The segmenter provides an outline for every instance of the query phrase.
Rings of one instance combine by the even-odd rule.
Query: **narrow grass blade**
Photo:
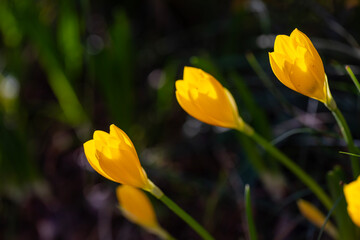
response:
[[[337,206],[340,202],[342,200],[343,196],[339,196],[337,200],[336,201],[333,206],[328,213],[322,226],[319,233],[317,240],[320,240],[327,224],[328,222],[330,217]]]
[[[253,217],[253,215],[251,207],[250,187],[248,184],[247,185],[246,183],[245,190],[245,195],[244,193],[245,200],[245,204],[246,216],[248,225],[248,229],[250,238],[250,240],[257,240],[257,235]]]
[[[345,68],[350,77],[355,85],[360,95],[360,84],[358,80],[355,75],[348,64],[347,66],[346,64]]]
[[[253,53],[250,52],[246,54],[246,58],[248,62],[254,71],[258,76],[259,78],[263,83],[275,97],[280,103],[286,111],[291,112],[292,112],[292,108],[280,91],[279,91],[265,72],[257,60]]]
[[[340,153],[352,156],[356,157],[360,157],[360,155],[347,152],[338,151],[340,152],[338,153]]]

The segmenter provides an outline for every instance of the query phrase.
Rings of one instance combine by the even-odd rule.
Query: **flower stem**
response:
[[[254,221],[253,216],[251,202],[250,191],[250,187],[247,183],[245,186],[245,192],[244,196],[245,202],[245,209],[248,226],[249,236],[250,240],[258,240]]]
[[[354,142],[350,131],[347,123],[340,110],[336,107],[337,108],[331,109],[329,108],[334,116],[339,126],[343,136],[348,146],[349,151],[354,154],[358,154],[359,152],[358,148],[354,145]],[[354,156],[350,156],[351,161],[353,174],[354,178],[358,177],[360,173],[360,160]]]
[[[330,198],[318,184],[305,172],[295,163],[285,155],[269,142],[255,132],[251,134],[244,132],[246,134],[265,149],[269,153],[282,164],[287,168],[305,184],[318,198],[328,210],[332,208],[332,202]]]
[[[149,229],[149,231],[153,233],[159,237],[160,238],[164,240],[174,240],[176,239],[172,236],[165,230],[159,226],[159,227],[153,229]]]
[[[161,201],[170,209],[183,220],[195,231],[204,239],[207,240],[214,240],[214,239],[199,223],[188,214],[174,202],[170,199],[164,194],[159,198],[157,198]]]

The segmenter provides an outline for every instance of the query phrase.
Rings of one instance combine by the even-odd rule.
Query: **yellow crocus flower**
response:
[[[359,227],[360,227],[360,175],[356,180],[344,186],[344,192],[347,204],[347,210],[350,217],[355,224]]]
[[[199,120],[208,124],[228,128],[238,129],[240,130],[244,127],[244,123],[241,117],[239,117],[237,106],[231,93],[225,88],[211,75],[199,69],[192,67],[184,67],[183,80],[176,81],[176,97],[181,107],[190,115]]]
[[[141,226],[142,227],[164,239],[170,239],[170,237],[166,231],[161,228],[157,220],[154,210],[150,201],[143,191],[127,185],[120,185],[116,190],[116,194],[120,205],[120,209],[123,215],[130,221]]]
[[[298,207],[302,215],[313,224],[319,228],[321,228],[324,223],[326,218],[324,214],[317,208],[312,204],[305,200],[301,199],[297,201],[297,203]],[[324,230],[331,236],[336,239],[338,234],[334,225],[329,221],[328,221],[325,226]]]
[[[98,130],[94,132],[93,139],[84,143],[84,149],[86,157],[91,166],[101,175],[115,182],[133,186],[152,192],[158,189],[148,178],[146,173],[140,163],[137,153],[133,144],[129,137],[119,128],[112,124],[109,133]]]
[[[274,52],[269,53],[270,64],[273,71],[276,76],[283,84],[291,89],[311,98],[321,101],[330,108],[335,108],[334,103],[329,88],[327,77],[325,73],[323,63],[318,53],[309,38],[303,33],[296,28],[289,36],[283,35],[278,35],[275,40],[274,48]]]

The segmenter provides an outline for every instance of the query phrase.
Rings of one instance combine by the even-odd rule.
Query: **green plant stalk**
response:
[[[170,199],[164,194],[163,195],[159,197],[155,196],[156,197],[161,201],[171,210],[183,220],[195,231],[204,239],[207,240],[214,240],[214,239],[199,223],[188,214],[174,202]]]
[[[359,151],[354,144],[354,142],[349,128],[347,123],[340,110],[337,107],[333,109],[329,108],[334,116],[339,126],[343,136],[348,146],[349,151],[354,154],[355,154],[359,153]],[[354,178],[358,177],[360,173],[360,160],[354,156],[350,156],[352,167],[353,174]]]
[[[282,164],[287,168],[305,184],[318,198],[327,209],[330,210],[332,206],[332,202],[330,198],[318,184],[305,172],[296,164],[289,158],[285,155],[269,142],[255,132],[253,131],[239,130],[251,138],[265,149],[269,153]]]
[[[350,77],[355,85],[359,93],[360,93],[360,84],[358,80],[353,72],[350,67],[351,66],[346,65],[348,66],[345,66],[345,68]]]
[[[252,211],[251,201],[250,194],[250,186],[247,184],[246,183],[245,190],[245,208],[249,234],[250,240],[257,240],[257,235],[254,221]]]
[[[345,239],[350,240],[360,239],[356,237],[355,227],[350,218],[346,210],[347,204],[345,200],[343,191],[343,187],[340,183],[346,180],[345,175],[343,171],[339,166],[335,166],[333,170],[332,170],[327,173],[327,180],[328,188],[333,200],[338,199],[340,195],[341,199],[338,203],[332,214],[335,219],[337,226],[339,235],[337,240]]]

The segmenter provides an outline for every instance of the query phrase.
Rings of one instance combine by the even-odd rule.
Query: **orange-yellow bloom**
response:
[[[98,173],[112,181],[144,189],[144,190],[151,191],[155,188],[154,184],[150,181],[141,165],[137,154],[133,144],[129,137],[119,128],[112,124],[110,127],[110,133],[98,130],[94,132],[93,139],[84,143],[84,151],[89,163]]]
[[[130,186],[126,185],[121,185],[116,189],[116,193],[123,215],[131,221],[142,226],[151,228],[159,226],[158,224],[155,213],[150,201],[144,193],[140,190]]]
[[[348,213],[353,222],[359,227],[360,227],[360,175],[356,180],[344,186],[344,192],[347,204],[347,207]]]
[[[184,69],[183,80],[176,81],[176,97],[180,105],[188,114],[201,121],[211,125],[242,130],[244,126],[243,120],[239,116],[237,106],[231,93],[225,88],[211,75],[199,69],[192,67],[185,67]]]
[[[290,36],[282,35],[278,35],[275,40],[274,48],[274,52],[269,53],[270,63],[272,69],[277,78],[286,86],[293,90],[311,98],[313,98],[322,102],[328,106],[333,107],[334,103],[329,89],[328,82],[324,69],[323,63],[318,53],[309,38],[303,33],[297,29],[295,29]]]
[[[120,204],[120,209],[125,217],[130,221],[143,227],[149,231],[155,234],[164,239],[167,239],[168,233],[160,227],[158,222],[153,208],[151,203],[145,193],[138,189],[127,185],[122,185],[116,188],[116,193],[117,197]]]
[[[321,228],[324,223],[326,218],[324,214],[317,208],[312,204],[309,202],[302,199],[301,199],[297,201],[297,203],[298,207],[302,215],[313,224],[319,228]],[[325,226],[324,230],[331,236],[335,239],[336,237],[337,239],[337,231],[334,225],[329,221],[328,221]]]

